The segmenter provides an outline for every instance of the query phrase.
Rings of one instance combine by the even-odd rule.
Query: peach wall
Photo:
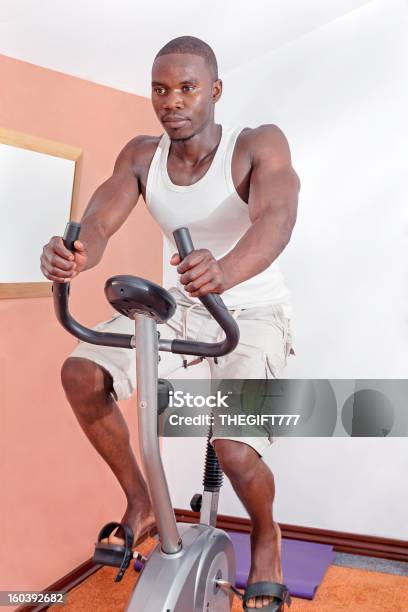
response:
[[[60,385],[60,366],[77,341],[59,326],[54,315],[51,298],[0,300],[0,410],[1,478],[1,546],[0,589],[34,590],[43,588],[62,576],[92,555],[94,541],[100,527],[109,520],[120,520],[125,504],[124,496],[111,471],[93,449],[77,423]],[[94,189],[110,175],[117,153],[130,138],[139,133],[159,134],[160,130],[149,100],[0,55],[0,78],[3,85],[0,108],[0,126],[79,146],[84,150],[79,209],[82,213]],[[72,313],[85,324],[90,325],[110,316],[112,311],[103,294],[104,279],[114,274],[131,273],[162,282],[162,237],[141,200],[125,224],[112,239],[99,266],[85,273],[72,283]],[[134,400],[120,403],[129,424],[135,447],[137,433]]]

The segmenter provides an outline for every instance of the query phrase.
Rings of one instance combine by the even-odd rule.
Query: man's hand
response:
[[[177,270],[180,275],[180,280],[184,287],[191,297],[201,297],[211,293],[217,293],[222,294],[228,287],[223,268],[220,263],[216,260],[208,249],[193,250],[180,264],[180,257],[177,253],[171,257],[170,264],[178,266]]]
[[[62,237],[57,236],[53,236],[47,244],[43,247],[43,251],[40,260],[40,268],[45,277],[54,282],[69,282],[86,268],[87,258],[88,254],[82,242],[77,239],[74,244],[75,252],[73,253],[67,249],[64,245]]]

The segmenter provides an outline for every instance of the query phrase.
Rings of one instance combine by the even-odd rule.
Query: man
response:
[[[171,289],[178,303],[176,314],[163,328],[162,337],[190,337],[199,333],[202,341],[216,341],[217,326],[212,327],[198,298],[212,292],[219,293],[237,320],[241,334],[240,343],[234,352],[210,364],[212,378],[279,378],[290,350],[290,299],[275,260],[289,242],[296,218],[299,179],[292,167],[288,144],[282,132],[274,125],[263,125],[257,128],[231,128],[214,123],[214,108],[222,93],[215,55],[210,47],[199,39],[185,35],[170,41],[157,54],[152,67],[152,104],[164,131],[162,137],[136,136],[124,147],[117,158],[112,176],[95,191],[81,220],[82,228],[75,255],[66,250],[60,237],[53,237],[43,250],[40,267],[49,281],[66,282],[100,262],[109,238],[124,223],[142,194],[149,210],[168,238],[172,239],[172,231],[181,226],[189,227],[196,250],[182,261],[175,254],[170,260],[180,274],[178,287]],[[152,528],[154,521],[146,485],[130,447],[128,428],[114,400],[128,398],[135,389],[133,351],[79,344],[62,367],[62,381],[68,399],[82,428],[96,449],[109,464],[124,490],[128,505],[121,522],[131,528],[135,543]],[[280,553],[281,536],[279,526],[273,519],[274,476],[261,457],[271,443],[266,433],[264,438],[211,438],[221,465],[252,520],[251,542],[252,560],[248,584],[259,582],[283,583]],[[98,328],[132,334],[132,321],[116,314],[111,321],[99,324]],[[259,609],[273,602],[277,611],[284,607],[278,598],[262,595],[250,597],[246,607]],[[165,362],[171,354],[166,353],[160,362],[159,375],[164,378],[175,365]],[[122,531],[105,539],[107,543],[123,543]]]

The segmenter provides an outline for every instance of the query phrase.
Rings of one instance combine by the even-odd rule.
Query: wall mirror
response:
[[[40,258],[43,246],[54,235],[61,235],[68,220],[76,218],[82,149],[61,143],[6,129],[0,128],[0,298],[26,298],[51,296],[52,283],[46,280],[40,269]]]

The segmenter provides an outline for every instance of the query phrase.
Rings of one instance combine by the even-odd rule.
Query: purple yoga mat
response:
[[[291,595],[301,598],[312,599],[328,567],[334,559],[333,546],[300,541],[282,539],[282,565],[285,583]],[[245,589],[250,567],[250,543],[249,534],[228,531],[234,546],[237,562],[237,572],[236,587]]]

